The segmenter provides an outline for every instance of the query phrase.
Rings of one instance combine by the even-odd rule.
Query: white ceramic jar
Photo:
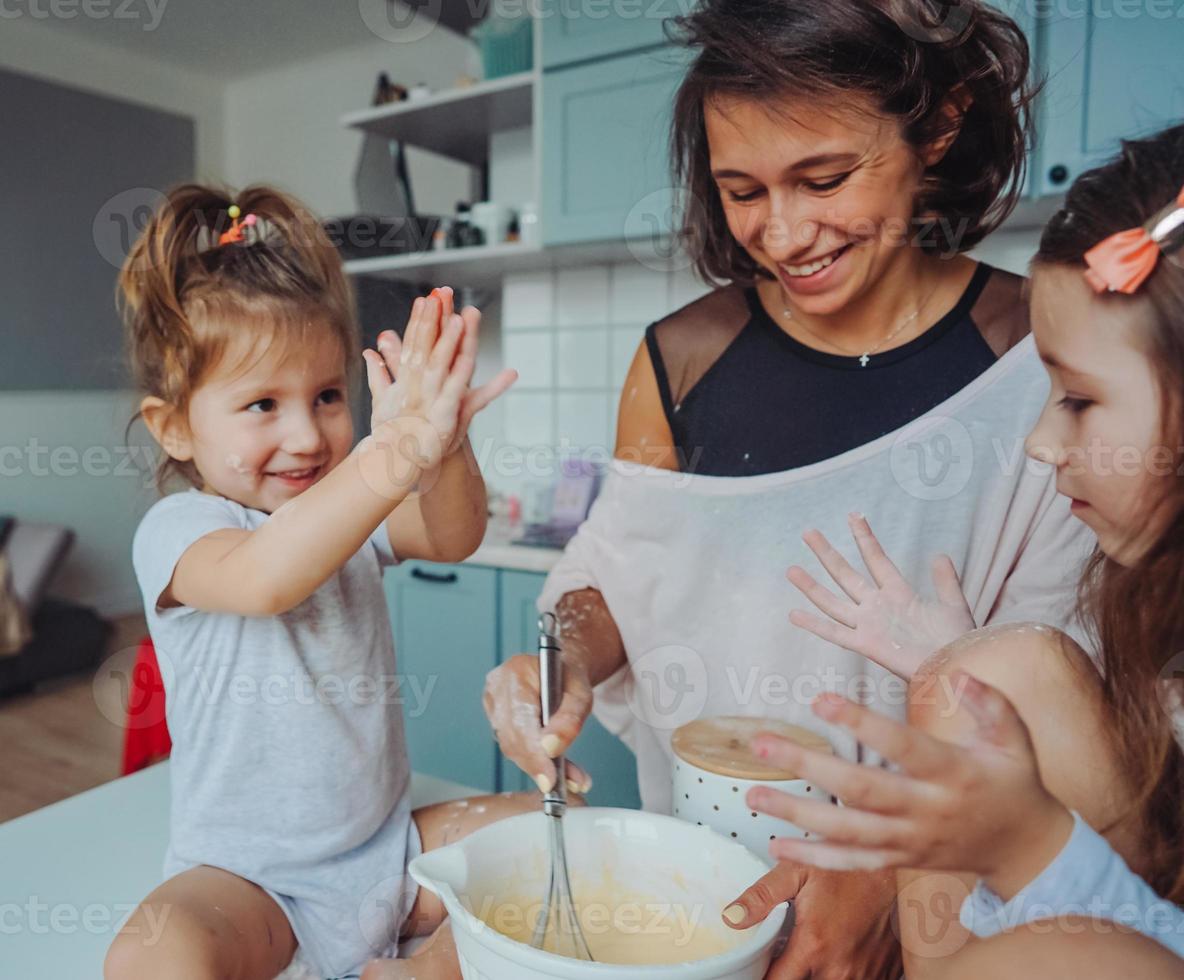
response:
[[[830,801],[831,797],[795,773],[767,764],[753,755],[749,743],[758,732],[771,732],[820,751],[834,752],[829,740],[809,730],[774,719],[754,717],[726,716],[696,720],[676,730],[671,738],[674,753],[673,782],[673,814],[680,819],[712,828],[723,836],[740,842],[768,862],[768,843],[775,837],[809,838],[809,834],[788,822],[750,809],[745,800],[749,788],[762,784],[795,796],[812,797]]]

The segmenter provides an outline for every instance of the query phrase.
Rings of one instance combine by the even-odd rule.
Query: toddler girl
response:
[[[306,967],[322,977],[356,976],[370,957],[395,956],[401,939],[435,930],[444,913],[432,895],[417,895],[404,870],[412,857],[491,821],[538,805],[536,800],[506,796],[410,811],[408,761],[381,569],[407,557],[455,563],[475,551],[485,530],[486,491],[465,433],[474,414],[503,392],[517,376],[508,370],[480,389],[472,389],[480,313],[471,307],[455,314],[447,287],[416,300],[402,340],[388,330],[364,356],[373,404],[370,434],[354,447],[348,392],[359,352],[350,288],[337,253],[307,209],[278,191],[255,185],[234,198],[216,188],[186,184],[170,193],[135,244],[119,277],[131,360],[143,396],[140,415],[167,457],[158,477],[180,476],[190,489],[161,498],[145,515],[134,538],[133,560],[165,685],[173,746],[171,820],[163,883],[136,909],[108,952],[107,977],[273,978],[287,967],[298,947]],[[457,976],[455,956],[425,958],[420,976]],[[447,940],[425,945],[439,954]]]

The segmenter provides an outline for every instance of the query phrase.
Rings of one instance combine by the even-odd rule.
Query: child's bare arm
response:
[[[459,562],[470,556],[481,544],[487,524],[486,489],[475,456],[466,438],[459,450],[444,461],[437,475],[424,481],[432,484],[426,491],[409,497],[392,512],[386,523],[393,552],[404,560],[415,558],[437,562]]]
[[[473,417],[500,395],[516,380],[517,372],[507,369],[481,387],[465,391],[455,435],[438,470],[424,474],[419,492],[410,496],[392,512],[386,523],[393,551],[401,558],[416,558],[440,562],[459,562],[473,553],[481,543],[487,524],[486,487],[466,434]],[[380,393],[385,386],[396,384],[404,364],[403,346],[394,331],[386,331],[377,339],[382,362],[370,358],[372,390]],[[469,376],[475,369],[481,313],[476,308],[468,306],[459,315],[465,329],[456,361]],[[442,322],[447,322],[454,317],[452,289],[442,286],[432,293],[440,299]]]

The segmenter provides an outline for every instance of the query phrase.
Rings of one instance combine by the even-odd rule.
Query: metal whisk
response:
[[[554,760],[557,776],[554,788],[543,796],[543,809],[548,819],[550,865],[548,891],[533,937],[533,946],[542,949],[549,938],[552,942],[549,951],[573,958],[592,961],[593,957],[583,934],[572,896],[561,820],[567,808],[565,757],[559,756]],[[547,725],[561,702],[563,690],[562,654],[558,639],[558,621],[552,613],[545,613],[539,618],[540,699],[543,725]]]

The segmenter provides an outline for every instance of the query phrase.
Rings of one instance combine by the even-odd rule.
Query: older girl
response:
[[[1030,457],[1050,466],[1075,516],[1097,533],[1098,548],[1081,578],[1081,604],[1100,643],[1103,672],[1099,677],[1072,640],[1044,626],[973,632],[928,661],[922,658],[950,632],[959,633],[957,582],[949,580],[941,602],[917,598],[861,519],[853,525],[873,582],[858,574],[820,537],[816,551],[846,595],[832,594],[799,568],[791,576],[827,617],[794,615],[799,624],[914,678],[909,729],[843,699],[824,698],[814,710],[900,763],[899,775],[854,768],[762,736],[756,752],[801,769],[850,805],[824,809],[770,792],[752,792],[749,803],[826,836],[825,843],[778,841],[774,854],[835,868],[899,867],[970,873],[965,886],[952,874],[903,873],[901,915],[912,976],[1065,976],[1177,977],[1184,974],[1184,759],[1179,742],[1184,698],[1184,619],[1179,596],[1184,573],[1184,507],[1180,480],[1184,440],[1184,125],[1145,140],[1126,142],[1118,159],[1079,178],[1047,229],[1034,264],[1032,305],[1035,339],[1051,381],[1051,396],[1027,443]],[[933,912],[961,904],[961,922],[941,922]],[[908,646],[888,641],[895,632],[908,632],[917,642]]]

